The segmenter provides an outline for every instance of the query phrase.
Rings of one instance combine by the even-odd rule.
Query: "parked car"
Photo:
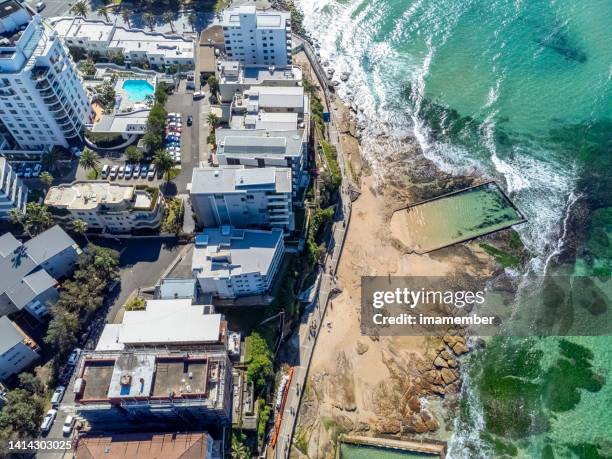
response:
[[[113,165],[110,171],[110,177],[111,179],[115,179],[117,177],[118,171],[118,166],[114,165]]]
[[[126,179],[130,179],[132,176],[132,166],[128,164],[125,168],[125,177]]]
[[[64,386],[58,386],[55,390],[52,396],[51,401],[52,406],[55,408],[59,405],[62,399],[66,389]]]
[[[141,178],[146,178],[148,173],[148,167],[145,163],[145,165],[142,165],[140,175]]]
[[[37,12],[41,13],[40,12],[45,9],[46,5],[43,1],[36,3],[35,7]]]
[[[108,177],[110,170],[110,168],[108,164],[104,164],[101,171],[101,175],[104,179]]]
[[[43,432],[48,432],[50,429],[55,419],[57,414],[57,410],[55,409],[51,409],[47,411],[47,412],[40,427]]]
[[[24,173],[24,178],[30,178],[32,175],[32,171],[30,167],[26,167]]]
[[[189,115],[187,118],[187,125],[190,126],[191,126],[193,122],[193,118],[192,115]]]
[[[39,163],[35,165],[33,170],[32,173],[33,177],[38,177],[42,169],[42,165]]]
[[[82,351],[81,350],[80,348],[75,348],[71,353],[68,359],[67,364],[70,366],[75,366],[78,361]]]
[[[24,173],[24,168],[22,164],[19,164],[15,166],[15,172],[18,177],[23,177]]]
[[[133,168],[133,176],[134,178],[138,178],[140,173],[140,166],[139,164],[135,164]]]
[[[169,112],[167,116],[170,118],[174,118],[179,117],[182,115],[179,113],[173,112]]]
[[[148,179],[153,179],[155,176],[156,169],[155,165],[151,164],[148,169],[148,175],[147,173]]]
[[[64,385],[68,384],[72,375],[72,373],[74,369],[73,367],[66,365],[63,369],[60,374],[59,378],[59,382],[63,384]]]
[[[203,98],[204,96],[204,92],[200,91],[198,91],[193,93],[193,100],[197,100]]]
[[[180,164],[181,162],[181,157],[180,153],[178,153],[174,155],[174,159],[176,164]]]
[[[75,422],[75,417],[72,415],[68,415],[66,418],[62,427],[62,433],[66,436],[70,435],[74,426]]]
[[[118,176],[119,178],[123,178],[125,174],[125,168],[124,166],[120,166],[118,170]]]

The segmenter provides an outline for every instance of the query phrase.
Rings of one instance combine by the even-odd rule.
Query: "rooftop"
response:
[[[288,131],[275,131],[260,129],[217,129],[216,134],[217,148],[218,146],[217,155],[236,156],[276,157],[280,156],[287,157],[293,157],[300,156],[302,151],[303,131],[298,130]]]
[[[57,281],[52,277],[43,269],[38,269],[38,270],[22,278],[20,282],[17,282],[7,289],[5,293],[12,302],[17,308],[22,309],[40,294],[57,285]]]
[[[220,25],[227,27],[234,27],[240,25],[240,15],[256,15],[256,23],[258,28],[273,29],[271,28],[284,29],[286,26],[286,22],[290,19],[290,15],[288,12],[276,11],[257,11],[255,5],[242,5],[237,7],[226,9],[221,14]]]
[[[0,260],[0,294],[5,293],[21,302],[25,300],[33,291],[32,289],[38,289],[49,281],[48,277],[41,274],[30,277],[28,275],[34,272],[41,264],[70,247],[74,247],[78,253],[79,249],[74,240],[67,235],[62,228],[56,225],[22,244],[11,235],[7,233],[0,237],[0,250],[3,256]],[[25,279],[27,275],[29,284],[20,285]]]
[[[222,342],[225,329],[222,325],[222,314],[207,314],[208,307],[204,305],[192,305],[192,299],[186,299],[170,299],[150,300],[146,301],[146,309],[141,311],[126,311],[119,332],[119,341],[125,344],[139,345],[144,344],[201,344]]]
[[[156,292],[160,299],[169,299],[188,298],[193,299],[196,295],[196,283],[195,279],[169,278],[162,278],[157,287],[157,292]]]
[[[84,210],[93,209],[102,204],[111,205],[118,204],[125,201],[130,201],[134,198],[135,189],[135,185],[111,183],[106,181],[83,181],[70,184],[64,184],[50,188],[45,199],[45,204],[52,206],[67,208],[71,210]]]
[[[126,53],[135,52],[145,52],[149,54],[162,56],[166,59],[178,58],[187,59],[194,59],[194,44],[192,40],[182,38],[176,35],[169,35],[153,32],[149,32],[139,29],[129,29],[99,20],[91,20],[82,18],[66,17],[53,19],[52,24],[62,38],[103,42],[110,48],[122,48]]]
[[[0,354],[1,354],[11,349],[16,345],[24,341],[24,337],[18,330],[13,323],[5,315],[0,318]]]
[[[235,275],[258,272],[263,275],[267,274],[272,263],[277,247],[281,243],[283,236],[283,231],[279,229],[274,229],[270,231],[234,229],[230,227],[206,229],[196,237],[192,261],[192,270],[197,271],[199,277],[216,277],[223,278]]]
[[[180,403],[181,399],[199,399],[202,403],[223,404],[222,386],[217,383],[224,380],[227,360],[227,354],[225,349],[215,351],[175,352],[146,350],[118,351],[90,351],[85,353],[80,375],[85,382],[83,392],[75,397],[76,402],[83,404],[104,402],[114,399],[121,399],[127,403],[140,400],[165,399],[172,399],[173,403]]]
[[[207,432],[194,432],[192,433],[150,433],[116,434],[105,437],[80,436],[76,452],[76,459],[83,459],[102,458],[109,459],[152,459],[156,458],[173,459],[201,459],[207,457],[209,438]]]
[[[254,189],[268,189],[273,192],[280,193],[291,193],[291,169],[270,167],[262,168],[252,168],[246,169],[242,166],[217,168],[207,167],[193,169],[191,194],[231,193],[246,193]]]

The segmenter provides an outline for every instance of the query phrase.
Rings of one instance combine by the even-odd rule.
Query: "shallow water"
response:
[[[417,205],[398,212],[405,219],[406,235],[409,239],[406,244],[411,249],[419,253],[423,253],[500,230],[522,221],[522,217],[503,194],[496,185],[491,183]]]
[[[340,450],[340,458],[343,459],[421,459],[434,458],[437,456],[413,452],[403,451],[387,448],[380,448],[376,447],[341,443]]]

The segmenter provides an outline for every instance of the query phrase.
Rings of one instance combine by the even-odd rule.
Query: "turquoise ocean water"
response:
[[[364,124],[363,153],[383,180],[386,159],[400,156],[407,138],[416,138],[425,155],[445,170],[456,174],[478,170],[497,180],[530,221],[516,229],[534,257],[527,269],[537,273],[558,271],[609,276],[612,269],[612,8],[610,0],[511,0],[299,0],[307,31],[319,42],[321,58],[339,73],[350,72],[350,79],[338,86],[338,94],[355,105]],[[450,457],[612,457],[612,338],[494,339],[485,351],[470,357],[462,418],[458,418]],[[494,365],[491,356],[509,356],[507,365]]]

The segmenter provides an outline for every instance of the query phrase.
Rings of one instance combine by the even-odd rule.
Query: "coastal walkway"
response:
[[[323,322],[329,301],[333,293],[338,290],[335,284],[336,280],[336,273],[351,215],[351,193],[352,183],[346,166],[339,135],[330,101],[332,97],[328,92],[327,81],[319,82],[324,93],[326,106],[330,112],[331,118],[328,124],[327,135],[329,143],[336,147],[339,166],[343,177],[343,181],[327,251],[323,266],[318,291],[313,302],[306,308],[296,332],[299,345],[298,356],[299,365],[294,367],[294,373],[291,381],[277,438],[276,448],[267,451],[267,458],[287,458],[289,455],[301,400],[317,338]],[[312,67],[321,69],[314,52],[307,41],[301,40],[304,44],[304,51],[309,60]],[[321,71],[316,71],[317,75],[325,74]]]

